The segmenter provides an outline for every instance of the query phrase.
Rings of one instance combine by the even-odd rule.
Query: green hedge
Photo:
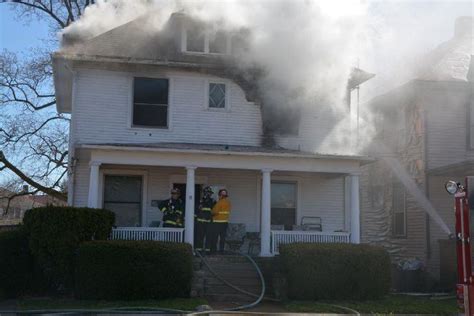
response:
[[[74,264],[75,254],[80,243],[85,241],[106,239],[109,237],[114,221],[114,215],[111,211],[100,209],[66,207],[48,206],[46,207],[36,208],[26,211],[23,221],[28,237],[30,250],[47,278],[48,285],[53,289],[72,289],[73,285]]]
[[[329,299],[372,299],[381,297],[389,293],[390,285],[390,259],[388,254],[383,248],[366,245],[340,244],[321,244],[299,243],[295,244],[281,245],[280,251],[283,268],[288,284],[288,295],[289,299],[306,300]]]
[[[33,260],[29,250],[27,237],[23,230],[19,229],[15,229],[15,230],[0,232],[0,298],[14,298],[28,292],[28,290],[33,278],[33,268],[32,264]]]
[[[75,295],[82,299],[119,299],[123,300],[144,299],[157,299],[181,297],[188,297],[193,273],[192,268],[192,251],[190,245],[181,243],[173,243],[153,241],[93,241],[82,244],[79,249],[76,273],[76,286]]]

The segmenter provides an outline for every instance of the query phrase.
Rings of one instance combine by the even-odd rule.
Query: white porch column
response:
[[[195,171],[196,167],[189,166],[186,167],[187,173],[186,188],[185,207],[185,232],[184,241],[192,245],[193,247],[194,237],[194,217],[195,209],[194,211],[195,203]]]
[[[351,213],[351,243],[360,244],[360,213],[359,190],[359,174],[351,174],[350,177],[350,185],[351,199],[350,203]]]
[[[92,161],[89,163],[90,167],[89,192],[88,193],[88,207],[93,208],[99,208],[98,202],[99,200],[99,168],[101,164],[101,163],[96,161]]]
[[[261,251],[260,256],[271,256],[270,242],[271,238],[271,178],[271,174],[272,170],[268,169],[262,169],[262,181],[261,214],[261,226],[260,230],[261,236]]]

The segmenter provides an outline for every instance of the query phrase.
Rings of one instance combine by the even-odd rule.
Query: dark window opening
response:
[[[301,115],[301,111],[299,108],[290,106],[273,106],[271,107],[264,108],[264,126],[266,130],[273,134],[283,136],[297,136],[299,133],[299,128]]]
[[[133,126],[157,127],[164,128],[168,127],[168,100],[169,84],[168,79],[144,78],[134,78],[134,93],[133,116]]]

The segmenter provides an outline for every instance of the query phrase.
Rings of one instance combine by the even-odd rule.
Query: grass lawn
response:
[[[36,298],[34,299],[21,299],[17,301],[17,308],[20,310],[41,310],[64,309],[100,309],[123,308],[129,307],[136,308],[159,308],[174,309],[192,311],[199,305],[207,304],[207,301],[203,299],[191,299],[181,298],[177,299],[157,300],[122,301],[78,300],[70,298]]]
[[[318,302],[308,301],[291,301],[286,303],[285,307],[289,312],[326,313],[350,313],[339,308],[327,304],[334,304],[350,308],[362,313],[389,314],[426,314],[449,315],[453,315],[458,313],[456,298],[442,299],[431,299],[427,297],[417,297],[398,295],[391,295],[381,300],[361,301],[322,301]]]

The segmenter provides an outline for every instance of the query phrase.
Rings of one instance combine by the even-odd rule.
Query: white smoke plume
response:
[[[255,1],[245,0],[176,1],[166,0],[99,0],[96,4],[86,9],[82,17],[62,32],[70,37],[91,38],[148,13],[156,15],[154,29],[146,28],[143,32],[158,32],[173,12],[181,11],[193,17],[229,30],[248,29],[251,33],[248,52],[238,60],[244,69],[248,65],[256,64],[264,68],[267,73],[258,84],[267,102],[290,108],[300,107],[302,120],[300,124],[299,136],[287,137],[288,144],[298,149],[329,153],[354,154],[353,140],[355,124],[343,100],[351,68],[360,63],[360,67],[378,76],[362,86],[362,99],[367,99],[414,77],[417,59],[413,59],[450,37],[441,28],[452,28],[455,16],[466,2],[458,1],[402,1],[332,0],[322,1],[298,0]],[[374,135],[371,113],[364,112],[364,123],[359,131],[362,147],[368,144]]]
[[[148,1],[102,0],[87,9],[81,19],[74,23],[63,31],[68,37],[90,38],[150,12],[157,15],[155,29],[146,31],[159,31],[173,12],[181,11],[195,18],[212,24],[219,23],[219,27],[229,30],[248,29],[250,34],[247,52],[239,60],[242,68],[255,64],[265,69],[265,75],[259,83],[259,89],[269,103],[280,103],[278,107],[295,107],[304,108],[302,115],[314,118],[314,125],[321,127],[316,132],[322,135],[337,126],[339,121],[347,115],[347,107],[343,104],[348,77],[357,57],[357,42],[365,16],[365,5],[352,0],[331,2],[327,1],[282,0],[274,1],[170,1],[162,0]],[[297,144],[311,150],[318,150],[320,143],[307,144]],[[310,135],[302,135],[301,139],[305,138],[322,139]],[[328,121],[326,113],[330,116]]]

